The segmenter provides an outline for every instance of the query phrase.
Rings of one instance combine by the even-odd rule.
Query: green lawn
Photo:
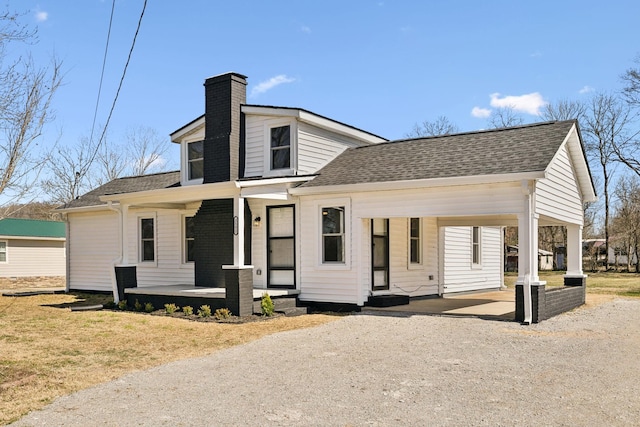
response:
[[[587,293],[635,297],[640,297],[640,274],[634,273],[601,272],[595,273],[591,273],[587,272]],[[563,286],[564,271],[542,271],[539,274],[541,280],[547,281],[547,286]],[[505,284],[509,287],[514,287],[517,277],[517,273],[510,273],[505,273]]]

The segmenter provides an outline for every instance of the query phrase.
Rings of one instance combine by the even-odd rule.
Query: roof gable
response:
[[[66,232],[66,227],[64,222],[27,219],[9,218],[0,220],[0,236],[30,237],[49,238],[65,238]]]
[[[544,172],[576,121],[538,123],[524,126],[415,139],[395,141],[347,150],[319,171],[318,177],[300,187],[312,187],[447,178]]]

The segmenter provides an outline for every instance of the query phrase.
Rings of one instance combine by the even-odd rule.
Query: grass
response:
[[[24,297],[0,297],[0,426],[15,421],[30,411],[41,408],[56,398],[121,376],[126,373],[145,369],[172,361],[209,354],[218,350],[245,343],[276,332],[315,326],[331,321],[336,317],[317,314],[290,318],[280,317],[266,321],[238,324],[200,323],[175,318],[116,311],[71,311],[68,307],[81,301],[88,305],[107,302],[111,298],[99,295],[61,294]]]
[[[594,273],[586,272],[587,278],[587,293],[591,294],[632,297],[640,297],[640,274],[636,273],[602,272],[598,272]],[[541,271],[539,274],[541,280],[546,281],[548,287],[559,286],[563,286],[564,275],[564,271]],[[517,277],[517,273],[505,273],[505,284],[509,287],[514,287]]]

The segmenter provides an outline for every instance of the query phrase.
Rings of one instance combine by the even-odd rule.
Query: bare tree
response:
[[[517,113],[513,107],[501,107],[493,110],[490,115],[487,121],[488,127],[493,129],[516,126],[522,125],[524,121],[522,117]]]
[[[612,229],[617,238],[619,248],[623,250],[620,255],[627,257],[626,262],[628,271],[635,260],[635,266],[636,272],[640,272],[640,266],[638,262],[638,256],[640,253],[640,179],[635,175],[621,178],[614,192],[618,200],[615,213],[612,220]]]
[[[587,112],[583,128],[587,153],[594,160],[598,162],[602,175],[603,201],[605,210],[604,215],[604,227],[605,249],[607,254],[609,250],[609,243],[611,199],[610,188],[615,172],[616,163],[619,159],[616,153],[616,146],[624,145],[628,139],[629,128],[633,120],[631,108],[617,96],[610,94],[595,94],[587,105]]]
[[[166,162],[163,156],[167,151],[168,147],[168,139],[162,139],[154,129],[140,126],[140,127],[129,129],[127,133],[127,146],[130,160],[132,159],[131,169],[132,175],[136,176],[163,170],[166,164]]]
[[[636,106],[640,106],[640,68],[632,68],[634,67],[628,69],[621,77],[621,79],[624,85],[623,90],[623,94],[627,102],[632,105]],[[635,58],[634,62],[640,67],[640,54]]]
[[[89,142],[88,138],[83,138],[80,143],[72,147],[64,146],[58,146],[52,155],[51,161],[48,164],[48,177],[42,181],[41,185],[43,189],[48,195],[51,201],[59,203],[65,203],[75,199],[90,189],[91,185],[90,176],[81,172],[86,170],[95,149]]]
[[[579,101],[564,99],[553,103],[546,104],[543,108],[541,114],[541,118],[547,121],[560,121],[576,119],[580,122],[584,120],[587,109],[585,104]]]
[[[51,101],[62,80],[61,63],[53,58],[49,67],[40,67],[36,65],[30,55],[16,55],[15,43],[29,44],[37,42],[36,32],[18,23],[20,15],[4,11],[0,16],[0,195],[13,202],[20,200],[35,190],[39,172],[46,159],[47,152],[40,152],[43,145],[37,146],[44,126],[52,117]]]
[[[453,134],[459,132],[458,126],[453,123],[445,116],[440,116],[434,121],[425,121],[420,124],[416,123],[411,132],[407,133],[405,137],[412,138],[427,137],[431,136],[446,135]]]

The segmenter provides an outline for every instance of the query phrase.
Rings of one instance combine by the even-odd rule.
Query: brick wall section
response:
[[[532,286],[532,322],[537,323],[585,304],[586,285],[578,286],[566,286],[558,288],[546,289],[546,285]],[[516,285],[516,321],[524,322],[524,294],[522,285]]]
[[[204,183],[210,183],[234,180],[241,176],[241,168],[244,164],[241,154],[245,152],[240,142],[244,140],[241,134],[244,130],[240,109],[241,105],[246,103],[246,77],[236,73],[228,73],[223,75],[212,77],[205,81],[205,131],[204,154]]]
[[[248,316],[253,314],[253,268],[233,268],[231,269],[225,269],[226,297],[226,303],[227,307],[234,315],[241,316]]]
[[[233,265],[233,199],[222,199],[220,200],[204,200],[200,208],[194,218],[195,224],[195,285],[205,287],[225,287],[225,276],[221,265]]]

